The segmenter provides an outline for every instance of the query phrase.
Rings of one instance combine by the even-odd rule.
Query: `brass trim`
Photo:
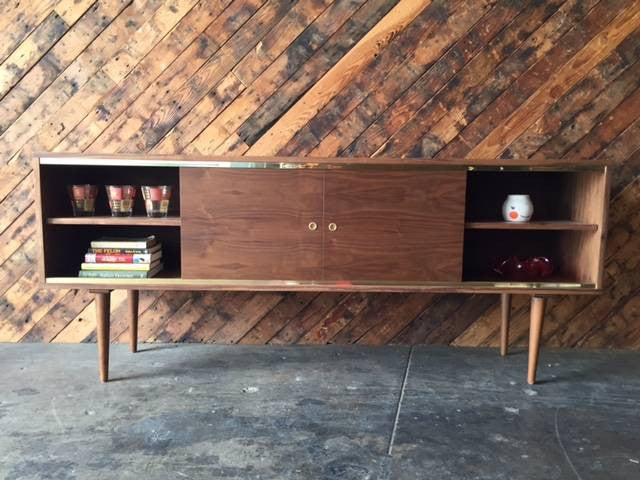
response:
[[[274,287],[281,288],[285,287],[320,288],[347,288],[352,289],[378,287],[400,288],[448,289],[452,290],[474,288],[481,289],[485,288],[506,289],[566,289],[595,290],[595,284],[591,283],[557,282],[501,282],[479,281],[445,282],[407,282],[385,281],[352,281],[348,282],[324,281],[268,280],[205,279],[164,278],[160,277],[141,279],[113,279],[69,277],[46,277],[45,282],[49,284],[103,285],[140,284],[138,285],[185,286],[246,287],[259,287],[263,288]]]
[[[467,166],[467,171],[497,171],[520,172],[563,172],[586,171],[600,171],[604,169],[604,166],[600,165],[592,165],[588,164],[582,165],[560,165],[540,165],[536,166],[518,165],[471,165]]]
[[[555,166],[493,165],[435,164],[426,164],[422,165],[413,163],[409,164],[383,163],[331,163],[307,161],[302,162],[221,161],[156,159],[126,158],[89,158],[78,156],[59,157],[55,156],[43,156],[38,158],[41,165],[81,166],[127,166],[150,167],[189,168],[261,169],[286,170],[314,169],[319,170],[384,170],[475,171],[545,171],[549,172],[590,171],[596,171],[604,169],[603,165],[559,165]]]
[[[463,172],[468,167],[464,165],[402,164],[386,163],[382,164],[360,163],[336,163],[302,162],[259,162],[183,160],[143,159],[132,158],[128,159],[119,158],[115,159],[90,159],[79,157],[48,157],[44,156],[40,158],[40,165],[81,166],[117,166],[198,168],[252,169],[295,170],[305,169],[328,170],[336,170],[340,169],[359,170],[363,169],[372,170],[422,170],[445,171],[458,170]]]
[[[316,230],[318,226],[317,223],[312,221],[308,225],[309,230],[314,231]]]
[[[328,230],[332,232],[336,231],[337,229],[337,224],[333,222],[332,222],[328,224]]]

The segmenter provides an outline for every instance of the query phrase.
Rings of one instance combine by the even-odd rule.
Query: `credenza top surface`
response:
[[[422,158],[368,157],[290,157],[266,156],[262,157],[248,156],[239,157],[219,156],[130,154],[89,154],[67,153],[37,153],[33,155],[41,165],[100,165],[186,167],[225,168],[277,168],[281,169],[314,168],[322,169],[339,168],[385,167],[414,168],[438,168],[471,169],[478,168],[526,170],[533,169],[599,169],[613,163],[600,160],[568,159],[528,159],[524,160],[504,159],[479,159],[457,158],[444,159]]]

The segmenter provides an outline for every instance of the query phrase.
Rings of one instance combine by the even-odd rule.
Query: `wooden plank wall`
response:
[[[365,156],[502,157],[508,162],[539,156],[613,159],[619,165],[614,170],[609,242],[606,257],[606,292],[600,297],[561,297],[551,301],[544,333],[545,345],[640,348],[640,207],[640,1],[627,0],[218,0],[214,2],[191,0],[0,0],[0,178],[0,341],[84,342],[94,339],[94,308],[87,292],[40,290],[36,282],[33,192],[30,151],[191,153],[198,154],[272,154]],[[238,342],[247,344],[320,343],[497,345],[499,308],[493,296],[413,294],[214,293],[154,292],[141,294],[140,339],[148,341]],[[512,342],[525,343],[527,333],[528,298],[515,298]],[[126,340],[125,293],[114,292],[112,340]]]

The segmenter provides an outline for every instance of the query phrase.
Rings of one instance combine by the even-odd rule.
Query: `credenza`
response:
[[[46,153],[35,155],[37,225],[41,249],[39,269],[44,288],[87,289],[95,293],[100,380],[108,380],[110,292],[115,289],[128,290],[131,351],[137,351],[138,290],[205,290],[481,293],[501,295],[501,354],[506,356],[512,294],[531,295],[528,383],[535,383],[546,295],[597,294],[601,289],[609,187],[607,164],[573,160],[496,160],[373,158],[206,157],[145,155],[89,155]],[[163,244],[164,270],[156,277],[140,279],[78,278],[79,265],[90,242],[102,236],[144,236],[154,234]],[[69,184],[170,184],[175,189],[167,218],[147,218],[140,203],[131,217],[111,217],[104,192],[97,197],[95,216],[73,217],[67,191]],[[553,274],[524,281],[502,276],[494,267],[501,259],[541,257],[553,260]],[[535,210],[530,222],[507,222],[502,219],[502,203],[509,194],[528,194]]]

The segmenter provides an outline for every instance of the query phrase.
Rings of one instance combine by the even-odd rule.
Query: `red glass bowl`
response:
[[[515,256],[513,256],[499,262],[494,266],[493,270],[503,277],[508,280],[521,281],[535,281],[547,278],[553,274],[554,268],[553,261],[547,257],[539,256],[529,258],[522,260]]]

